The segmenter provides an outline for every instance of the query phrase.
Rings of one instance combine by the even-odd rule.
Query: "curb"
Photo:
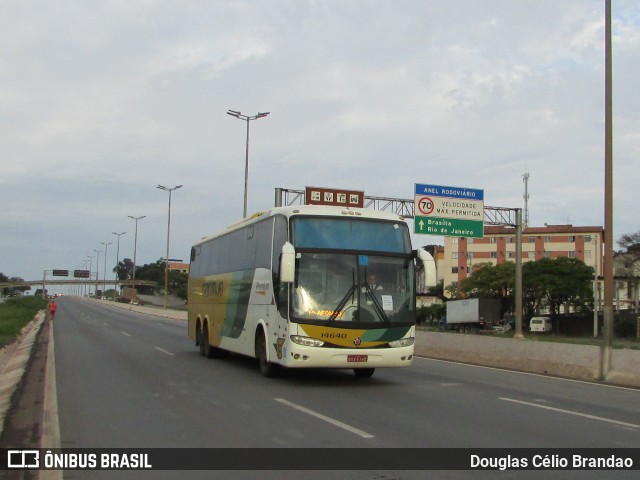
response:
[[[118,308],[135,312],[149,314],[158,317],[186,321],[188,313],[186,310],[164,309],[161,307],[152,306],[134,305],[103,300],[97,300],[100,304],[117,309]]]
[[[38,313],[22,330],[16,341],[2,349],[0,352],[0,436],[2,436],[5,426],[7,415],[12,403],[13,396],[18,389],[22,381],[28,365],[36,338],[46,317],[44,310]]]

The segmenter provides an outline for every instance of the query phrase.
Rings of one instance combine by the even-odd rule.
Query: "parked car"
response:
[[[530,324],[530,332],[548,332],[552,331],[552,325],[550,317],[541,316],[531,317]]]

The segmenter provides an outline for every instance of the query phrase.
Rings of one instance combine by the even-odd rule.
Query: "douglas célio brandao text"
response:
[[[582,469],[586,470],[595,469],[634,469],[634,462],[633,458],[614,455],[600,456],[587,456],[579,454],[564,455],[552,454],[537,454],[523,457],[511,455],[506,455],[502,457],[490,456],[485,457],[476,454],[470,455],[470,465],[471,469],[486,469],[490,470],[494,469],[498,470],[521,469]]]

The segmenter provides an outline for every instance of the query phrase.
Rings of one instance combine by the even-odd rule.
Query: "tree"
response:
[[[640,231],[630,234],[624,234],[619,238],[617,242],[619,246],[623,248],[627,253],[631,253],[635,254],[637,258],[640,258]]]
[[[445,296],[444,295],[444,279],[441,279],[435,286],[427,288],[427,294],[430,295],[435,296],[439,298],[444,300]]]
[[[616,274],[629,277],[637,277],[640,273],[640,231],[633,234],[625,234],[621,236],[617,243],[624,249],[616,254]]]
[[[164,285],[164,272],[165,268],[164,263],[162,258],[155,262],[136,267],[136,279],[141,280],[155,281],[160,285]]]
[[[162,258],[155,262],[136,267],[136,280],[143,280],[154,281],[160,286],[164,287],[165,273],[165,266],[164,261]],[[168,271],[168,289],[169,293],[174,293],[181,298],[186,299],[186,290],[188,279],[188,274],[176,271]]]
[[[502,264],[494,265],[490,263],[484,263],[476,265],[472,274],[460,282],[460,289],[467,297],[478,298],[476,297],[489,298],[505,298],[512,294],[515,283],[515,264],[512,262],[507,262]]]
[[[458,286],[453,284],[451,284],[446,287],[445,286],[444,292],[448,295],[449,299],[457,299],[460,292]]]
[[[533,262],[528,262],[523,265],[523,302],[526,316],[534,316],[545,303],[549,308],[552,314],[559,313],[559,307],[564,304],[571,306],[577,311],[590,308],[593,296],[592,283],[594,272],[593,267],[588,266],[578,259],[565,257],[561,257],[553,259],[546,258]]]
[[[14,296],[17,294],[21,295],[26,291],[32,290],[30,286],[15,286],[11,287],[7,286],[7,287],[2,288],[2,293],[1,291],[2,296]],[[0,282],[21,282],[25,280],[19,277],[12,277],[10,278],[1,272],[0,273]]]
[[[591,308],[593,295],[592,282],[594,273],[593,268],[574,258],[561,257],[553,259],[545,258],[532,262],[524,262],[523,267],[523,305],[525,317],[532,317],[544,306],[548,306],[552,313],[557,313],[561,305],[573,306],[576,311]],[[471,275],[460,282],[457,293],[469,298],[502,298],[502,313],[513,311],[515,302],[514,294],[515,284],[515,265],[512,261],[497,265],[486,263],[477,265]]]
[[[515,272],[515,263],[511,262],[505,262],[505,263],[494,265],[490,263],[483,263],[475,266],[471,275],[460,282],[460,289],[466,297],[475,298],[498,298],[502,300],[501,313],[503,314],[513,310],[514,300]]]
[[[113,272],[116,273],[118,280],[127,280],[133,278],[133,262],[130,258],[126,258],[121,261],[114,267]]]

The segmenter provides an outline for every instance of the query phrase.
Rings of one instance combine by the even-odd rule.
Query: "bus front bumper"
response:
[[[414,345],[394,348],[360,349],[350,349],[319,347],[311,347],[289,344],[289,348],[283,351],[282,365],[289,368],[371,368],[394,367],[407,367],[411,364],[414,353]]]

